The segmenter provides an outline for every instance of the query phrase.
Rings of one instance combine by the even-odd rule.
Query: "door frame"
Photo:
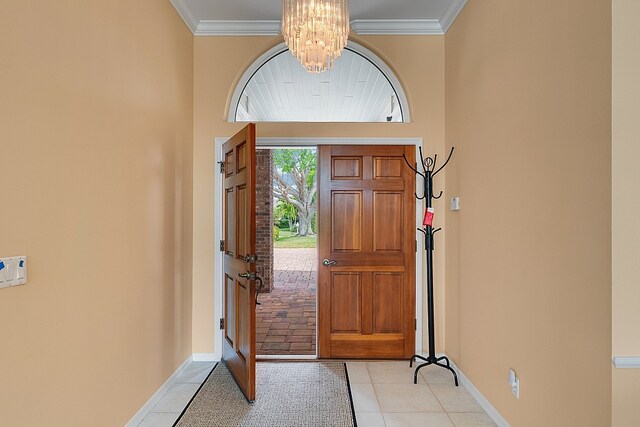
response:
[[[223,331],[218,328],[217,324],[223,316],[223,255],[217,248],[217,244],[223,237],[223,228],[222,219],[223,213],[222,196],[223,181],[216,172],[214,187],[214,243],[215,247],[214,268],[214,355],[214,360],[222,360],[222,349]],[[417,159],[419,154],[418,150],[423,144],[423,138],[322,138],[268,137],[262,138],[256,137],[256,148],[297,147],[305,148],[321,145],[411,145],[415,147]],[[417,322],[415,337],[415,353],[423,353],[423,341],[422,337],[423,327],[423,312],[422,308],[423,294],[422,284],[423,274],[423,251],[419,250],[416,252],[415,267],[415,277],[416,291],[415,310]],[[216,137],[214,143],[214,166],[222,160],[222,146],[230,137]],[[423,210],[422,203],[416,202],[415,227],[421,229]],[[424,247],[424,237],[416,235],[419,249]],[[420,180],[416,180],[416,192],[420,194],[423,184]]]

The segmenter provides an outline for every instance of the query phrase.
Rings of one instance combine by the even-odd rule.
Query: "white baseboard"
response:
[[[165,394],[178,377],[187,367],[193,360],[193,356],[189,356],[153,395],[143,406],[130,420],[124,427],[137,427]]]
[[[438,353],[437,356],[446,356],[449,358],[451,365],[455,370],[458,376],[459,381],[476,400],[485,411],[499,427],[510,427],[509,423],[504,418],[497,410],[474,385],[457,365],[444,353]],[[429,355],[422,353],[420,355],[424,357]]]
[[[219,362],[220,360],[216,353],[194,353],[192,356],[192,360],[198,362]]]
[[[612,361],[615,368],[621,368],[634,369],[640,368],[640,357],[623,357],[617,356],[619,357],[613,357]]]
[[[474,385],[463,372],[452,361],[451,364],[457,372],[461,382],[473,397],[477,400],[480,405],[499,427],[510,427],[509,423],[504,418],[497,410]]]

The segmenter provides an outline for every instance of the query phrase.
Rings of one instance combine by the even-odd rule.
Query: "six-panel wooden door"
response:
[[[327,146],[318,147],[319,198],[318,203],[319,255],[318,278],[318,318],[319,358],[410,358],[415,349],[415,180],[403,159],[403,153],[412,165],[415,158],[414,146]]]
[[[249,276],[255,273],[255,262],[251,262],[251,257],[255,252],[255,236],[256,232],[255,211],[255,124],[249,124],[223,145],[224,160],[223,177],[224,245],[223,249],[224,267],[224,323],[223,356],[226,365],[249,402],[255,400],[255,281]]]

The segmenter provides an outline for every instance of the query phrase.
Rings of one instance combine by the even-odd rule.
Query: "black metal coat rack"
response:
[[[418,371],[424,367],[432,364],[450,370],[454,377],[455,385],[458,386],[458,379],[457,374],[453,368],[451,368],[449,359],[445,356],[437,357],[435,349],[434,303],[433,280],[433,262],[434,236],[441,228],[433,229],[432,225],[427,225],[422,228],[417,229],[425,235],[425,246],[427,262],[427,293],[429,353],[426,358],[417,354],[413,355],[410,361],[410,367],[412,367],[414,360],[419,359],[425,362],[417,366],[414,372],[414,384],[417,384],[417,379]],[[416,193],[413,193],[418,200],[426,200],[427,208],[432,208],[432,199],[439,199],[444,194],[441,190],[436,197],[433,193],[433,178],[449,163],[454,151],[453,146],[446,160],[442,166],[437,167],[437,154],[432,157],[423,157],[422,147],[419,147],[420,161],[422,172],[408,162],[406,155],[404,158],[405,162],[415,173],[423,178],[424,182],[424,191],[421,197]]]

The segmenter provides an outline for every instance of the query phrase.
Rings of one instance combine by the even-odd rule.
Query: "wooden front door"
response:
[[[255,124],[249,124],[223,145],[224,167],[222,168],[224,191],[223,195],[224,229],[223,263],[224,275],[224,325],[223,358],[229,370],[247,399],[251,402],[255,400],[255,284],[252,275],[255,275],[255,259],[250,259],[255,253],[255,236],[256,232],[255,211]]]
[[[403,153],[412,165],[415,157],[414,146],[319,146],[319,174],[318,227],[319,231],[318,308],[319,358],[410,358],[415,349],[415,220],[414,177],[403,161]]]

